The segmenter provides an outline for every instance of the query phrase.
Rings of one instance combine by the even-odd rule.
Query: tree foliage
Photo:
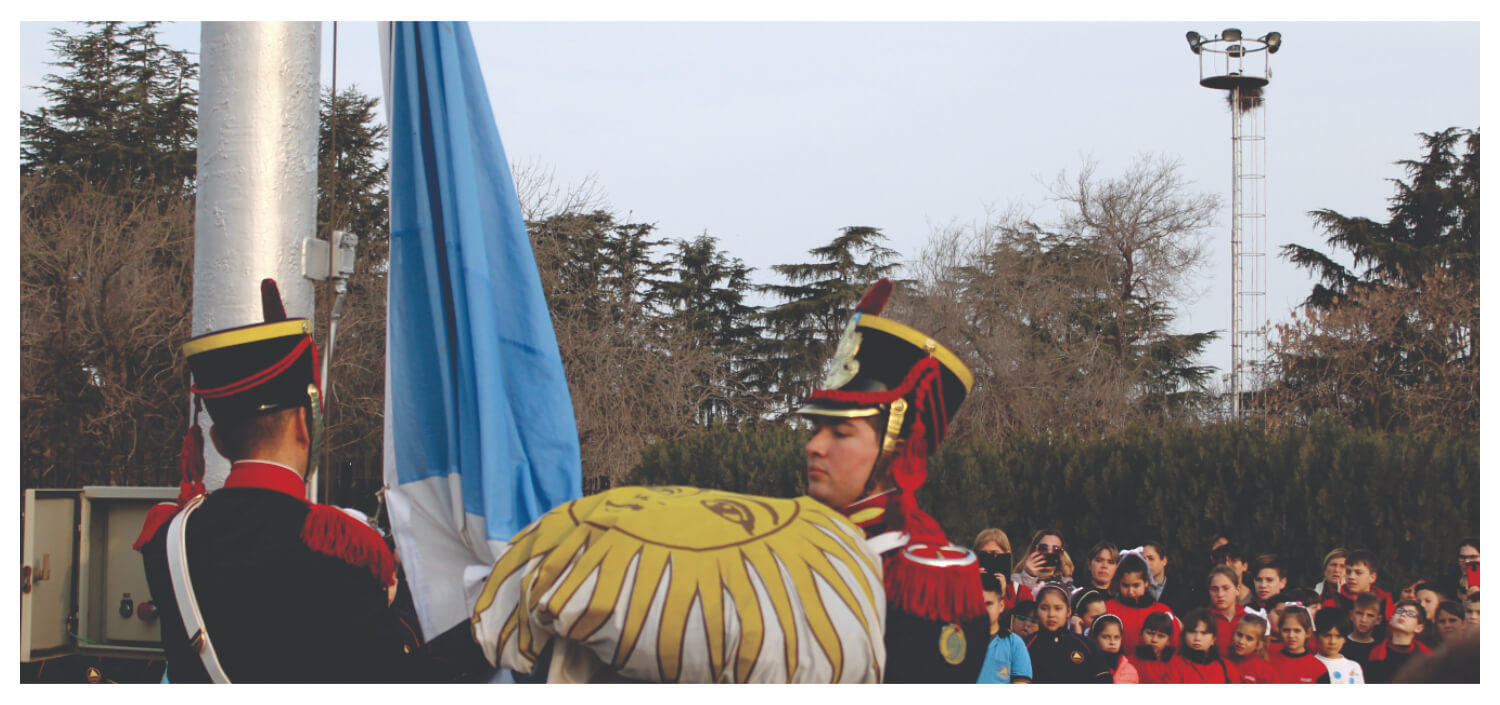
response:
[[[1370,548],[1381,559],[1380,581],[1388,590],[1410,578],[1438,574],[1458,539],[1478,532],[1480,517],[1479,439],[1434,433],[1395,433],[1357,429],[1327,420],[1269,432],[1251,422],[1153,430],[1137,427],[1094,439],[1054,435],[1017,435],[1003,445],[975,438],[947,443],[929,460],[928,481],[918,492],[919,504],[940,522],[950,541],[966,546],[984,527],[1001,527],[1015,540],[1043,527],[1060,527],[1077,563],[1083,563],[1076,549],[1105,539],[1127,548],[1154,539],[1166,544],[1173,578],[1206,585],[1209,540],[1220,531],[1233,535],[1252,554],[1276,552],[1288,561],[1292,586],[1310,585],[1321,579],[1321,558],[1331,547]],[[802,448],[809,434],[779,426],[701,431],[650,447],[628,480],[640,484],[684,484],[772,496],[793,497],[806,491]]]
[[[34,113],[21,112],[21,173],[56,184],[89,185],[112,192],[147,193],[168,198],[190,192],[196,168],[197,65],[186,52],[169,48],[157,40],[157,21],[130,25],[120,22],[88,22],[86,32],[76,35],[54,28],[52,45],[63,73],[46,75],[42,91],[48,103]]]
[[[1408,176],[1396,181],[1386,223],[1321,209],[1310,214],[1326,233],[1330,248],[1352,254],[1353,266],[1346,267],[1329,254],[1298,244],[1283,247],[1283,256],[1320,278],[1305,302],[1301,317],[1282,327],[1272,360],[1279,380],[1267,404],[1274,420],[1300,424],[1313,415],[1327,412],[1359,425],[1380,428],[1455,428],[1461,431],[1476,430],[1479,416],[1479,132],[1451,128],[1422,136],[1426,152],[1421,159],[1400,161]]]
[[[813,262],[774,265],[772,269],[788,283],[760,285],[759,290],[783,302],[759,313],[767,334],[757,351],[768,363],[763,369],[765,376],[760,382],[773,396],[778,411],[789,412],[812,392],[822,377],[823,366],[831,357],[838,340],[856,302],[875,281],[892,275],[900,268],[899,253],[883,245],[887,238],[878,228],[866,226],[848,226],[828,244],[808,250]]]
[[[1177,306],[1203,261],[1202,233],[1218,208],[1213,196],[1189,192],[1176,162],[1144,156],[1118,177],[1102,177],[1088,164],[1074,178],[1058,177],[1052,194],[1062,208],[1058,222],[1044,226],[1015,211],[1002,213],[972,227],[950,227],[935,233],[917,264],[915,294],[898,301],[907,319],[923,321],[924,330],[953,349],[972,366],[977,382],[954,432],[1000,441],[1017,433],[1104,433],[1136,423],[1163,425],[1201,420],[1210,400],[1205,388],[1211,369],[1194,361],[1216,333],[1172,333]]]
[[[320,175],[317,216],[317,235],[327,238],[333,230],[349,231],[359,237],[355,272],[350,278],[331,349],[326,344],[336,293],[333,283],[317,283],[319,329],[330,374],[325,383],[327,398],[326,459],[322,474],[326,500],[374,512],[376,491],[383,485],[385,346],[389,241],[389,190],[386,151],[388,129],[378,123],[379,99],[363,94],[356,85],[338,92],[325,91],[320,103],[319,153]]]

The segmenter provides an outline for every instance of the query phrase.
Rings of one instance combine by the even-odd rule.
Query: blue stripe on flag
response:
[[[446,22],[397,22],[392,46],[391,111],[391,240],[389,277],[390,391],[395,469],[399,484],[459,473],[465,512],[485,517],[487,539],[504,541],[550,508],[581,496],[581,472],[575,422],[564,372],[532,251],[467,24]]]

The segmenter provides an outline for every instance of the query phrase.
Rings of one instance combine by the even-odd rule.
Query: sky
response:
[[[771,265],[800,262],[850,224],[879,227],[904,257],[916,257],[936,228],[982,222],[989,212],[1018,208],[1044,223],[1056,219],[1046,184],[1092,159],[1102,177],[1116,176],[1143,154],[1176,158],[1193,191],[1219,194],[1223,207],[1206,236],[1209,260],[1190,282],[1200,295],[1179,303],[1178,331],[1224,330],[1201,361],[1225,371],[1229,369],[1231,120],[1222,92],[1199,86],[1199,63],[1183,37],[1189,29],[1211,36],[1232,25],[1252,37],[1278,30],[1283,37],[1265,99],[1267,315],[1282,323],[1311,289],[1312,281],[1276,253],[1288,242],[1328,249],[1308,212],[1319,208],[1384,221],[1398,161],[1421,156],[1420,132],[1480,127],[1480,30],[1478,22],[1181,21],[1139,22],[473,22],[470,26],[508,159],[551,170],[560,185],[592,178],[611,209],[628,221],[656,223],[661,238],[691,238],[706,233],[752,268],[757,283],[781,283]],[[375,22],[338,22],[337,81],[379,96],[382,90]],[[19,30],[19,109],[35,110],[50,54],[47,22],[21,22]],[[176,21],[161,33],[168,45],[197,52],[200,23]],[[323,22],[324,84],[333,78],[332,22]]]

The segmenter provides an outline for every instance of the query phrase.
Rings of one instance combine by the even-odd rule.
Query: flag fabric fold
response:
[[[384,481],[396,544],[425,636],[431,637],[470,617],[474,597],[465,591],[466,568],[489,568],[512,536],[552,507],[581,497],[581,472],[575,421],[562,363],[519,203],[466,22],[396,22],[382,24],[391,150],[389,291],[388,298]]]

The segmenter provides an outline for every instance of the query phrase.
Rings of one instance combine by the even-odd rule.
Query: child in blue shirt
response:
[[[1031,660],[1024,641],[1010,631],[1008,615],[1004,615],[1004,602],[1005,588],[1000,579],[990,574],[982,574],[981,579],[986,609],[989,615],[991,640],[988,645],[984,662],[977,683],[1030,683],[1032,676]]]

